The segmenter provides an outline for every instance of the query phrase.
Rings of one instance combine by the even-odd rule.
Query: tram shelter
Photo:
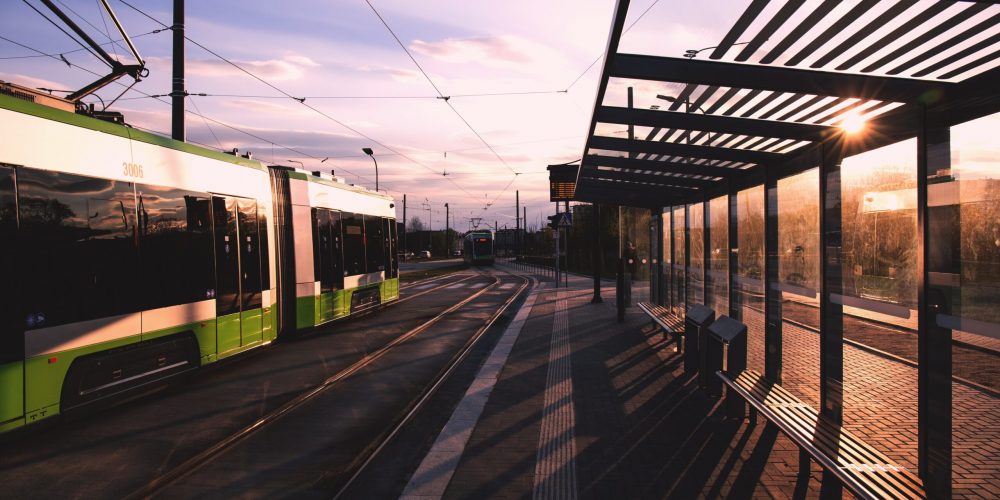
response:
[[[1000,476],[1000,377],[994,367],[1000,358],[1000,151],[995,146],[1000,116],[1000,5],[972,2],[819,2],[751,0],[715,47],[693,47],[680,57],[620,51],[632,2],[617,1],[589,130],[575,184],[574,201],[650,210],[649,281],[634,285],[648,288],[649,300],[681,314],[701,303],[748,325],[748,366],[785,386],[829,421],[862,435],[868,442],[920,476],[929,495],[944,498],[959,494],[993,496],[997,487],[985,478]]]

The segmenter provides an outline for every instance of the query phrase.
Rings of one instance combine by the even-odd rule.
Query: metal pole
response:
[[[449,204],[445,202],[446,214],[446,226],[445,230],[446,250],[446,257],[451,256],[450,241],[449,234],[450,226],[449,221],[450,213]]]
[[[184,25],[185,19],[184,0],[174,0],[173,37],[173,67],[171,99],[172,105],[172,117],[171,138],[181,141],[186,141],[185,122],[185,110],[184,101],[187,95],[185,88],[185,46]]]
[[[403,201],[403,261],[405,261],[408,250],[406,235],[407,231],[407,196],[408,195],[404,194]]]

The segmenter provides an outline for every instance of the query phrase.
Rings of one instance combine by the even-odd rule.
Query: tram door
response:
[[[0,243],[0,274],[4,283],[0,287],[0,328],[0,429],[23,416],[24,410],[24,376],[23,372],[24,358],[24,318],[18,307],[18,288],[16,247],[17,241],[17,208],[15,192],[14,171],[11,167],[0,166]]]
[[[260,246],[257,222],[257,209],[255,200],[233,197],[213,196],[213,207],[215,226],[217,290],[216,300],[218,321],[217,331],[218,353],[223,353],[262,341],[262,308]]]

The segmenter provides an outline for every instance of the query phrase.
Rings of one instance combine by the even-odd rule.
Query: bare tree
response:
[[[413,216],[410,220],[407,226],[408,232],[419,232],[425,230],[423,223],[419,217]]]

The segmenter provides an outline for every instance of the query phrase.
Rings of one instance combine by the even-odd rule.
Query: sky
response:
[[[371,146],[379,163],[379,186],[397,199],[398,217],[402,217],[402,195],[407,194],[409,214],[442,228],[448,202],[456,229],[465,230],[471,217],[513,228],[515,191],[528,211],[529,227],[555,211],[548,199],[546,166],[580,159],[589,126],[616,0],[540,1],[397,0],[187,1],[186,33],[192,40],[260,78],[253,77],[190,42],[186,50],[187,91],[193,94],[187,101],[187,117],[188,140],[216,149],[248,151],[267,163],[330,171],[350,182],[374,188],[374,163],[360,149]],[[0,79],[28,86],[75,90],[98,78],[81,67],[103,75],[107,68],[30,7],[29,3],[51,16],[38,0],[4,2],[0,23]],[[669,56],[717,45],[751,0],[633,0],[619,51]],[[172,0],[108,0],[147,63],[150,74],[109,107],[124,114],[130,125],[169,134],[170,120],[168,98],[149,98],[170,92],[172,51],[170,31],[159,31],[172,20]],[[98,42],[108,42],[108,21],[96,0],[54,0]],[[637,86],[636,107],[660,104],[655,95],[677,93],[680,85],[612,79],[603,104],[623,106],[627,86]],[[131,81],[126,77],[98,93],[105,103],[115,100]],[[747,31],[756,32],[784,2],[772,2]],[[624,127],[600,123],[599,134],[620,134]],[[810,12],[820,0],[809,0],[792,21]],[[108,44],[109,51],[127,61],[124,46]],[[898,40],[872,55],[876,59],[906,40]],[[765,43],[758,55],[783,37],[781,30]],[[999,26],[967,41],[966,45],[1000,31]],[[965,6],[956,4],[938,16],[949,17]],[[964,21],[963,27],[980,21],[992,11]],[[894,23],[922,11],[925,1]],[[835,14],[856,4],[853,0],[835,9]],[[789,49],[787,58],[808,38]],[[846,31],[828,43],[839,43]],[[287,96],[305,98],[304,104]]]
[[[257,138],[189,114],[186,120],[189,141],[220,149],[239,148],[266,162],[333,171],[347,181],[374,188],[374,164],[360,149],[372,146],[379,166],[379,185],[399,200],[406,193],[410,212],[426,221],[430,204],[436,228],[444,223],[444,203],[449,203],[456,227],[465,230],[471,217],[514,227],[514,191],[519,191],[532,225],[555,209],[548,201],[546,165],[578,160],[582,153],[614,7],[613,0],[570,2],[505,1],[501,2],[371,0],[374,7],[433,81],[431,85],[365,0],[289,2],[237,1],[187,2],[186,31],[191,39],[236,63],[292,96],[306,96],[307,108],[189,42],[186,55],[187,91],[193,93],[255,97],[191,96],[186,108],[252,134]],[[139,94],[162,95],[171,91],[171,31],[149,33],[163,27],[118,0],[109,1],[146,61],[150,74],[111,106],[135,126],[169,134],[170,105]],[[62,54],[72,63],[103,74],[105,67],[66,36],[23,2],[5,2],[0,35],[46,53]],[[74,90],[98,78],[90,73],[0,39],[0,79],[29,86]],[[101,43],[109,40],[104,23],[113,28],[94,0],[63,0],[56,3]],[[132,5],[167,25],[172,21],[171,0],[129,0]],[[108,103],[126,88],[113,83],[98,94]],[[656,1],[640,0],[633,7],[636,16]],[[110,47],[127,61],[122,45]],[[518,94],[468,97],[462,94]],[[38,1],[30,3],[52,17]],[[450,100],[439,99],[435,86]]]

